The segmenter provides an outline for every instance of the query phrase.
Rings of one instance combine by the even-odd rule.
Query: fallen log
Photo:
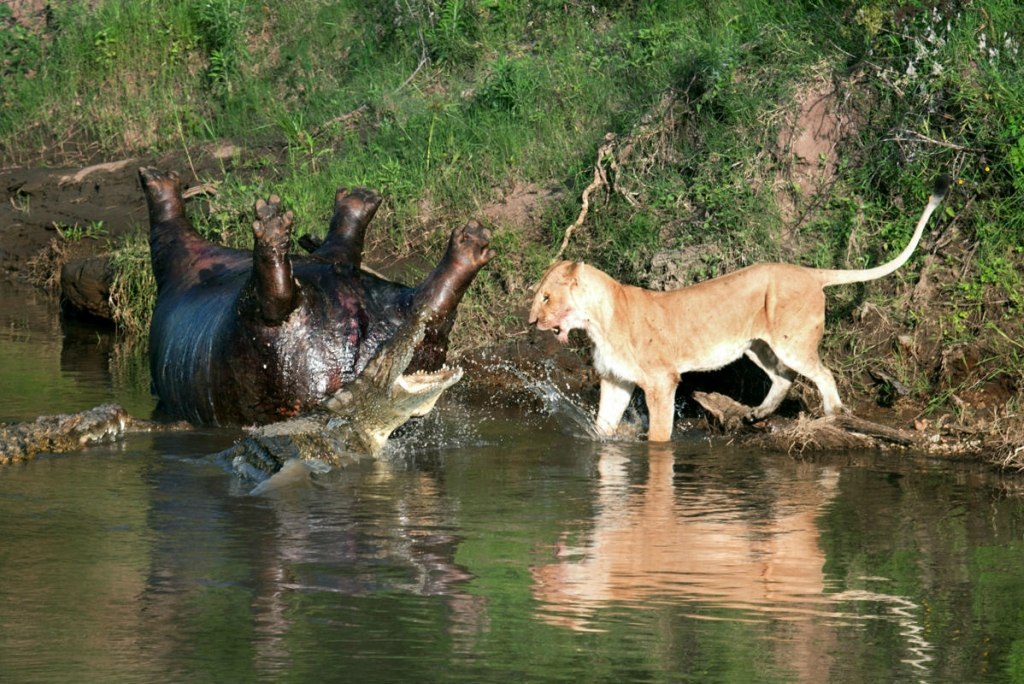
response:
[[[738,435],[744,442],[763,449],[790,452],[816,451],[850,449],[878,449],[894,446],[907,447],[919,445],[919,437],[915,433],[883,425],[847,414],[839,414],[817,418],[810,418],[803,415],[794,420],[773,418],[770,426],[752,425],[748,422],[749,408],[721,394],[696,392],[692,396],[724,432]]]
[[[746,430],[750,427],[746,420],[751,409],[727,396],[717,393],[697,392],[692,393],[692,398],[713,418],[715,423],[725,432],[734,432]]]

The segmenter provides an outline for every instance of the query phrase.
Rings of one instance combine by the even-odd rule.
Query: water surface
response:
[[[874,453],[829,454],[811,459],[716,447],[694,437],[663,445],[594,442],[571,416],[577,409],[547,387],[545,411],[488,406],[455,391],[435,414],[401,432],[383,459],[322,475],[298,477],[258,496],[207,457],[237,436],[222,430],[133,436],[125,442],[0,468],[0,670],[3,681],[326,681],[1003,682],[1024,679],[1024,510],[1017,482],[971,466]],[[142,417],[152,408],[144,362],[98,331],[70,331],[41,303],[21,294],[16,307],[0,303],[0,420],[18,420],[117,400]]]

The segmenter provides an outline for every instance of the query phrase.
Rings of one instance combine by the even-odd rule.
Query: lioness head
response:
[[[582,263],[562,261],[550,266],[538,285],[529,316],[529,324],[535,324],[539,330],[552,330],[562,344],[568,343],[568,334],[572,329],[585,328],[587,320],[586,313],[579,305],[576,295],[580,286],[580,277],[584,267]]]

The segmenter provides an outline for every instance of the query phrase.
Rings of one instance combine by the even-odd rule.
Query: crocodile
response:
[[[405,373],[422,339],[432,313],[425,307],[409,318],[371,361],[360,375],[333,394],[316,409],[290,419],[253,428],[230,447],[214,456],[244,478],[260,481],[281,470],[285,464],[295,460],[303,461],[315,469],[325,466],[344,466],[380,453],[392,432],[411,418],[423,416],[432,409],[443,391],[455,384],[464,375],[461,368],[446,365],[433,372],[420,371]]]

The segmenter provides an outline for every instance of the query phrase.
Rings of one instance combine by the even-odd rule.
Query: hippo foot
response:
[[[457,229],[453,232],[449,241],[446,257],[461,270],[471,273],[475,273],[492,259],[496,254],[495,250],[489,248],[491,235],[490,230],[485,228],[475,221],[469,221],[461,228]]]
[[[174,172],[165,173],[152,167],[143,167],[138,170],[150,211],[151,221],[159,223],[184,217],[185,213],[181,192],[182,184],[180,176]]]
[[[291,211],[281,214],[280,209],[281,199],[273,194],[267,201],[260,199],[256,201],[255,210],[257,218],[252,227],[257,246],[275,253],[286,253],[290,244],[293,215]]]
[[[335,223],[346,228],[350,226],[364,229],[372,219],[381,204],[382,198],[372,190],[364,188],[354,188],[350,190],[342,187],[336,191],[334,210]]]
[[[243,310],[255,310],[266,325],[278,325],[298,306],[298,286],[293,277],[291,262],[288,256],[293,220],[292,212],[281,213],[280,198],[274,194],[266,201],[261,199],[256,202],[255,211],[257,219],[252,225],[255,241],[253,253],[253,269],[249,288],[243,292],[240,305]]]
[[[161,196],[168,193],[175,194],[181,183],[180,176],[174,171],[166,173],[160,170],[150,167],[140,167],[139,172],[146,190],[151,193]]]

